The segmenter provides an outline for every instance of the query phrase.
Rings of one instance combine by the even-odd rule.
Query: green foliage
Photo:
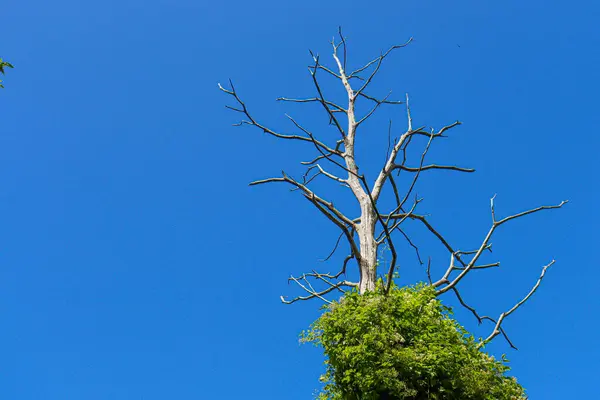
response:
[[[323,315],[302,336],[302,342],[311,342],[322,347],[327,358],[327,371],[321,378],[325,388],[318,398],[322,400],[363,400],[404,399],[419,400],[423,399],[440,400],[444,399],[479,400],[510,400],[525,399],[524,391],[514,378],[505,376],[508,366],[477,349],[478,342],[470,335],[451,316],[451,310],[441,304],[431,286],[421,284],[413,287],[393,288],[386,297],[378,290],[361,295],[354,291],[346,294],[341,300],[327,307]]]
[[[0,74],[4,75],[5,73],[5,68],[14,68],[13,65],[8,62],[4,61],[1,57],[0,59]],[[4,86],[2,84],[2,80],[0,80],[0,88],[4,88]]]

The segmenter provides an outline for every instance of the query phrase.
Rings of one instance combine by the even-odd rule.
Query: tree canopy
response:
[[[441,399],[452,400],[506,400],[525,399],[524,390],[514,378],[504,375],[509,370],[504,355],[501,361],[479,350],[479,342],[451,317],[453,311],[441,303],[431,285],[418,284],[413,286],[399,288],[394,286],[387,296],[378,291],[368,292],[361,295],[355,290],[328,306],[323,314],[302,337],[302,342],[311,342],[323,348],[326,358],[327,372],[321,377],[324,387],[319,400]]]

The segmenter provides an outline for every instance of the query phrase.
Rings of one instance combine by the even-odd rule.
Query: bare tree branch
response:
[[[304,103],[317,102],[322,103],[323,101],[327,104],[326,105],[331,107],[335,110],[331,110],[334,112],[336,112],[334,111],[346,113],[346,110],[342,107],[330,101],[324,100],[319,99],[321,98],[314,98],[298,99],[292,98],[280,97],[275,100],[280,101],[299,103]]]
[[[400,168],[401,169],[411,170],[415,172],[420,173],[421,168],[412,169],[404,166],[404,162],[398,166],[395,161],[398,154],[408,140],[414,135],[424,135],[429,137],[429,141],[426,148],[421,157],[421,167],[425,156],[434,138],[443,136],[443,133],[452,128],[461,124],[457,120],[455,123],[445,126],[436,133],[432,132],[427,133],[421,128],[414,130],[412,128],[412,118],[407,95],[406,109],[407,107],[408,130],[402,135],[393,148],[385,164],[375,182],[372,194],[375,199],[378,199],[385,183],[391,173],[395,170]],[[436,166],[427,166],[427,169],[431,169],[435,167],[442,167],[439,169],[451,169],[450,167]],[[466,170],[464,172],[470,172],[472,171]],[[416,178],[412,185],[417,182],[416,181]]]
[[[431,257],[429,257],[428,260],[427,266],[426,270],[429,284],[432,285],[432,280],[430,271],[431,265]]]
[[[413,38],[411,37],[408,41],[403,44],[393,46],[384,53],[383,53],[378,57],[374,59],[362,67],[354,71],[348,75],[349,78],[353,77],[367,69],[373,64],[377,63],[375,69],[365,83],[357,93],[361,93],[368,85],[377,73],[384,59],[393,51],[397,49],[405,47],[412,42]]]
[[[557,205],[553,206],[542,206],[503,218],[499,221],[495,219],[494,204],[492,197],[491,205],[493,220],[492,226],[488,232],[480,247],[475,254],[469,263],[455,279],[449,283],[444,279],[437,281],[434,285],[436,288],[446,283],[448,285],[438,290],[438,294],[442,294],[458,284],[475,265],[482,253],[487,247],[492,236],[496,229],[505,223],[518,218],[544,210],[547,210],[561,208],[568,201],[564,201]],[[456,253],[452,252],[453,256]]]
[[[320,64],[315,67],[318,69],[320,69],[337,78],[340,79],[340,76],[333,71],[327,67],[323,65]],[[310,66],[309,68],[315,68],[314,66]]]
[[[419,264],[422,265],[424,264],[421,258],[420,253],[418,246],[416,246],[410,238],[402,229],[398,227],[399,228],[392,228],[392,230],[397,229],[403,236],[409,244],[415,251]]]
[[[384,217],[388,217],[392,220],[397,219],[404,219],[408,214],[408,218],[419,221],[435,236],[450,253],[455,255],[456,260],[457,260],[466,267],[467,264],[463,262],[460,256],[453,248],[448,242],[429,222],[426,217],[422,215],[414,214],[399,213],[387,216],[384,215]]]
[[[278,182],[284,182],[292,185],[303,191],[304,197],[308,200],[337,226],[342,230],[351,246],[353,252],[358,260],[360,260],[360,252],[354,240],[352,232],[350,228],[355,229],[355,223],[334,207],[333,203],[329,202],[318,196],[310,189],[282,172],[283,177],[279,178],[272,178],[251,182],[249,186]]]
[[[285,304],[292,304],[298,301],[309,300],[313,298],[318,298],[322,300],[328,304],[332,304],[332,302],[324,298],[323,296],[335,290],[345,286],[348,287],[355,287],[359,284],[347,281],[341,281],[337,283],[331,285],[327,288],[323,290],[318,292],[311,287],[309,288],[300,282],[300,279],[294,277],[290,277],[290,280],[294,281],[297,284],[305,291],[310,294],[307,296],[300,296],[296,297],[291,300],[286,300],[284,296],[280,296],[281,301]]]
[[[472,267],[473,270],[478,269],[485,269],[497,267],[500,267],[500,262],[497,262],[493,263],[480,265],[476,265]],[[465,268],[466,267],[454,266],[454,270],[464,270]]]
[[[419,169],[414,176],[410,186],[406,192],[404,197],[397,207],[392,213],[393,214],[401,210],[414,189],[421,172],[425,158],[430,148],[432,142],[434,138],[433,133],[429,138],[429,139],[425,148],[421,156],[419,165]],[[404,166],[406,159],[405,153],[403,159],[401,166]],[[390,178],[392,170],[386,173],[387,177]],[[406,145],[403,150],[404,154],[406,150]],[[408,142],[407,140],[407,146],[409,145],[410,137]],[[379,192],[381,192],[381,188]],[[408,102],[407,105],[408,108]],[[410,116],[409,119],[410,122]]]
[[[316,143],[321,148],[330,153],[341,156],[340,152],[333,149],[312,137],[306,137],[297,135],[281,134],[261,124],[254,119],[249,112],[244,102],[239,97],[231,81],[230,82],[231,90],[226,89],[219,84],[219,89],[224,92],[232,96],[238,103],[241,109],[228,106],[225,107],[244,114],[249,120],[245,120],[236,125],[242,125],[242,124],[254,126],[262,130],[263,132],[282,139],[295,140]]]
[[[495,321],[489,317],[482,317],[482,319],[486,319],[495,322],[495,326],[494,329],[490,335],[478,345],[478,349],[484,346],[501,333],[503,333],[501,326],[504,320],[510,315],[514,312],[526,302],[527,302],[536,291],[540,285],[545,275],[547,270],[556,262],[553,259],[549,264],[545,265],[542,269],[542,271],[538,279],[535,284],[526,296],[522,300],[517,303],[509,310],[501,314],[500,315],[497,321]],[[511,346],[516,349],[505,334],[504,335]]]
[[[408,128],[408,132],[412,131],[412,119],[411,112],[410,108],[409,97],[408,93],[406,93],[406,104],[407,118]]]
[[[471,312],[476,318],[477,319],[479,324],[483,323],[482,322],[482,318],[479,315],[474,308],[466,304],[463,299],[459,292],[456,288],[452,288],[452,289],[455,294],[461,305]]]
[[[319,83],[316,76],[316,73],[319,68],[319,57],[315,55],[311,52],[315,65],[312,69],[308,68],[310,73],[315,87],[319,95],[320,102],[329,115],[330,121],[336,126],[342,137],[346,137],[346,133],[335,116],[333,112],[329,107],[325,98],[323,92]]]
[[[385,103],[387,99],[391,94],[391,90],[390,93],[387,95],[385,97],[382,101],[377,101],[376,99],[376,105],[361,119],[356,123],[356,128],[360,125],[365,121],[371,116],[372,116],[377,109],[378,109],[381,104],[385,104]]]
[[[363,92],[362,92],[357,96],[370,100],[374,102],[378,105],[384,104],[393,105],[401,105],[405,103],[403,101],[399,101],[387,100],[387,95],[385,99],[381,100],[378,99],[372,96],[368,95]]]
[[[327,257],[322,260],[323,261],[328,261],[335,253],[339,245],[341,240],[344,235],[342,232],[338,237],[338,238],[334,246],[334,247]]]
[[[377,240],[379,242],[385,239],[387,235],[389,235],[407,219],[411,217],[413,215],[413,211],[415,210],[417,205],[423,200],[421,199],[415,199],[415,201],[412,207],[402,218],[395,220],[395,222],[391,229],[387,231],[382,232]],[[390,220],[391,220],[389,216],[386,217],[385,225],[388,226]]]
[[[400,169],[404,171],[411,172],[417,172],[434,169],[446,170],[450,170],[462,172],[466,172],[470,173],[475,172],[475,169],[454,166],[438,165],[434,164],[428,165],[421,167],[408,167],[401,165],[394,164],[392,169]]]
[[[458,255],[465,255],[476,254],[478,250],[473,250],[471,251],[456,251],[455,254]],[[484,250],[489,250],[490,254],[492,251],[492,243],[489,243]]]
[[[321,174],[327,177],[344,185],[347,186],[347,180],[345,179],[340,178],[324,170],[319,164],[316,164],[309,168],[310,169],[315,168],[315,167],[319,169],[320,173]]]
[[[337,152],[336,154],[332,153],[326,153],[322,151],[320,151],[320,155],[316,157],[312,160],[307,162],[301,162],[302,165],[311,165],[323,159],[328,159],[329,161],[332,155],[337,155]],[[339,153],[341,153],[340,148],[343,145],[344,141],[342,140],[338,140],[337,142],[334,150]],[[318,146],[317,147],[319,150]]]
[[[347,45],[346,40],[342,33],[342,28],[340,27],[342,26],[338,27],[338,34],[340,38],[340,42],[341,41],[339,46],[343,46],[343,69],[346,70],[347,60]],[[336,48],[334,43],[334,47],[336,51],[337,50],[337,46]]]

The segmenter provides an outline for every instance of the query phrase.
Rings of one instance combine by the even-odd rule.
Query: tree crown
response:
[[[310,342],[322,347],[326,356],[327,372],[320,378],[325,387],[318,399],[345,400],[420,399],[501,400],[524,399],[524,390],[514,378],[504,375],[509,370],[504,355],[500,361],[479,350],[481,340],[477,340],[452,318],[452,310],[442,304],[436,296],[435,288],[421,283],[413,286],[399,288],[394,286],[386,296],[380,291],[369,292],[361,295],[355,290],[347,293],[339,300],[326,307],[326,311],[307,331],[303,332],[301,341]]]

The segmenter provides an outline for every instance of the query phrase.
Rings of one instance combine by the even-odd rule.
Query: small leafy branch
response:
[[[14,68],[12,64],[3,60],[4,59],[0,58],[0,74],[4,75],[5,73],[5,68]],[[3,83],[2,85],[2,80],[0,80],[0,88],[4,88]]]

